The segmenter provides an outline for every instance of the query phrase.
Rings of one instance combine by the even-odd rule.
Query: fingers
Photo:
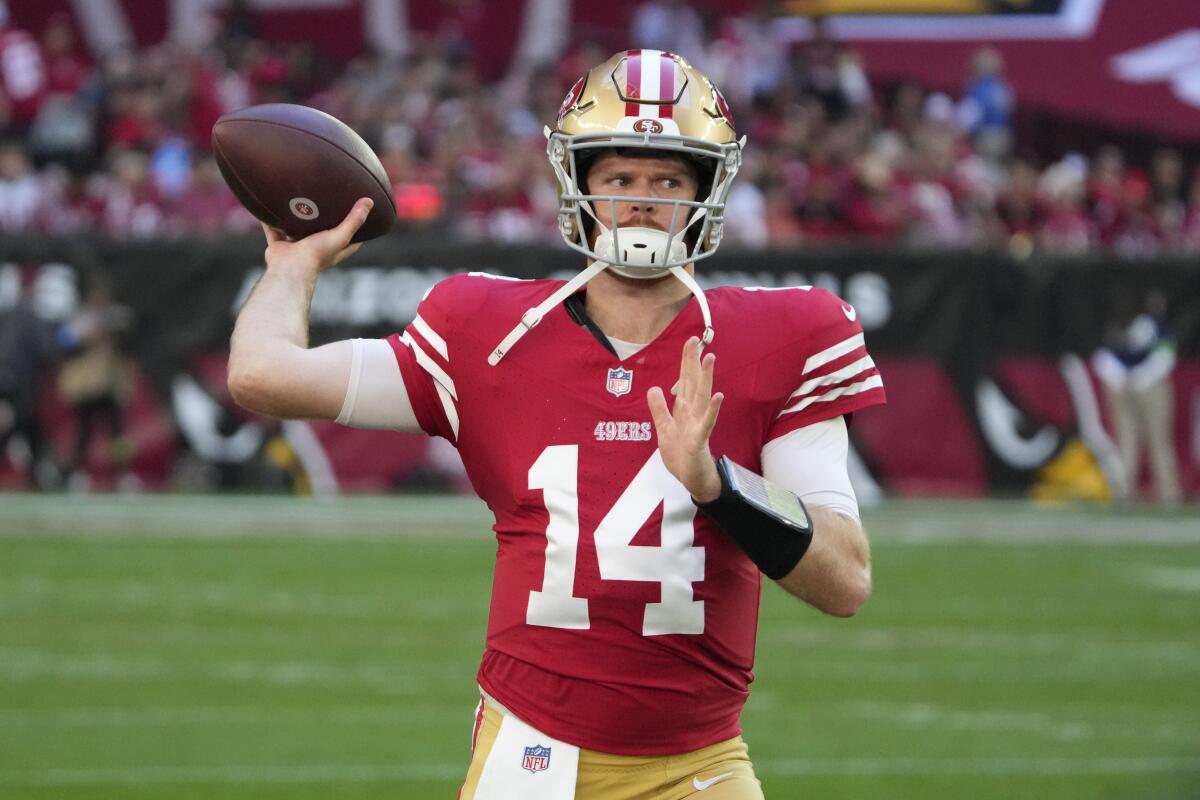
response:
[[[269,246],[277,242],[286,241],[283,233],[265,223],[261,223],[268,245]]]
[[[699,338],[694,336],[687,339],[682,350],[680,368],[680,377],[676,386],[678,397],[689,397],[696,381],[697,364],[699,349]]]
[[[352,256],[361,248],[362,244],[361,242],[352,244],[340,251],[335,257],[332,264],[335,265]]]
[[[703,427],[704,431],[704,438],[707,440],[711,434],[717,420],[724,397],[723,393],[718,392],[710,398],[704,419]]]
[[[650,388],[647,392],[647,400],[656,431],[661,439],[661,433],[666,430],[673,420],[669,410],[661,387],[656,386]]]
[[[366,220],[373,205],[373,201],[369,198],[360,198],[355,204],[347,215],[337,227],[333,229],[339,242],[349,243],[353,236]]]
[[[715,366],[715,354],[709,353],[702,358],[699,367],[698,388],[697,395],[701,398],[709,398],[712,394],[713,378]]]
[[[699,405],[705,403],[712,393],[713,379],[715,368],[715,354],[711,353],[706,354],[701,358],[702,348],[698,337],[691,337],[685,343],[681,359],[680,378],[673,393]]]

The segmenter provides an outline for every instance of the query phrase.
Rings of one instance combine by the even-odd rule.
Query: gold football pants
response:
[[[609,754],[580,748],[574,800],[736,800],[763,800],[763,793],[748,756],[747,746],[740,736],[698,750],[674,755],[638,757]],[[458,800],[490,800],[476,794],[476,787],[500,730],[503,714],[486,703],[476,736],[472,760]]]

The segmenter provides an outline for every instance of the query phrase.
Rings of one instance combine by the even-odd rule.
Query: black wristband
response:
[[[790,573],[808,550],[813,536],[813,526],[804,505],[794,493],[776,486],[732,461],[726,455],[717,460],[717,468],[721,481],[721,495],[709,503],[696,503],[697,507],[712,519],[726,534],[730,536],[767,577],[777,581]]]

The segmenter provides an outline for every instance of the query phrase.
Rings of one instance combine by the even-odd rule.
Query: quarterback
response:
[[[338,227],[294,242],[267,228],[267,271],[240,312],[231,343],[229,386],[239,404],[275,416],[329,419],[360,427],[421,431],[448,439],[459,450],[473,486],[494,514],[498,548],[471,759],[459,797],[465,800],[762,799],[738,720],[751,682],[762,574],[825,614],[851,617],[871,592],[869,550],[847,474],[847,414],[884,401],[882,384],[852,307],[819,288],[701,290],[693,270],[720,245],[725,203],[744,148],[722,96],[706,77],[676,54],[630,49],[594,68],[572,87],[547,138],[549,160],[560,184],[560,233],[587,263],[571,281],[517,280],[480,273],[457,275],[433,286],[407,329],[388,338],[308,346],[307,313],[318,274],[357,249],[347,243],[370,209],[363,199]]]

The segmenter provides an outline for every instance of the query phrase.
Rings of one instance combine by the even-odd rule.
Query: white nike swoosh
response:
[[[843,306],[842,310],[847,319],[852,322],[856,319],[856,310],[851,306]]]
[[[731,772],[718,775],[703,781],[697,775],[693,779],[694,788],[698,791],[702,791],[727,778],[732,777],[734,773]]]

